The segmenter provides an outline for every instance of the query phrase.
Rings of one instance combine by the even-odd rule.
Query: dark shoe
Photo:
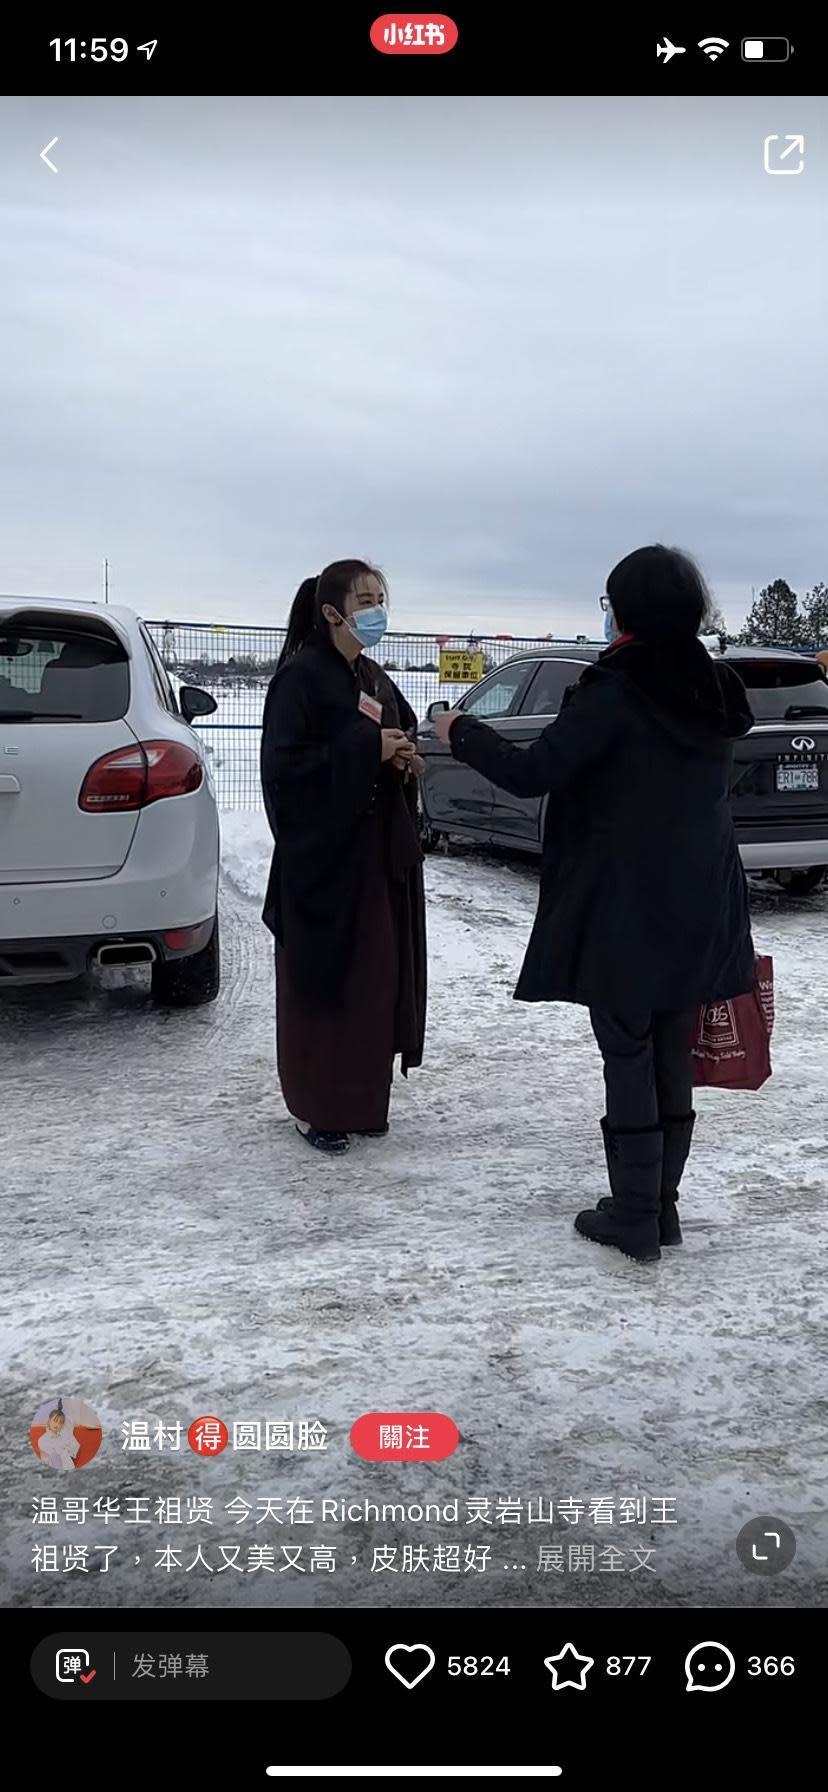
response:
[[[368,1139],[377,1139],[382,1138],[388,1135],[390,1129],[387,1121],[382,1128],[371,1130],[357,1131],[355,1136]]]
[[[613,1197],[601,1209],[583,1211],[575,1219],[576,1231],[593,1241],[616,1248],[637,1261],[652,1262],[660,1259],[659,1220],[664,1145],[662,1129],[658,1127],[639,1132],[612,1133],[605,1129]]]
[[[661,1246],[674,1248],[683,1242],[677,1209],[679,1183],[689,1155],[695,1121],[695,1114],[663,1121],[664,1147],[659,1227]],[[610,1136],[607,1122],[605,1117],[601,1122],[610,1184],[613,1188],[613,1162],[609,1141]],[[597,1205],[597,1211],[604,1212],[611,1210],[614,1196],[601,1198]]]
[[[350,1149],[350,1140],[348,1135],[344,1133],[325,1131],[319,1131],[311,1127],[304,1128],[297,1123],[296,1130],[313,1148],[331,1155],[342,1155]]]

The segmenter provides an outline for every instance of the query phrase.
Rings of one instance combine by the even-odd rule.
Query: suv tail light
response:
[[[196,753],[181,742],[154,740],[111,752],[95,762],[86,774],[79,796],[79,808],[88,813],[115,812],[141,809],[156,801],[193,792],[199,788],[203,780],[203,767]]]

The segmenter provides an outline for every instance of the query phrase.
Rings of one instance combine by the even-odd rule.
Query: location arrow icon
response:
[[[58,169],[49,158],[48,152],[53,149],[59,140],[57,136],[50,141],[40,153],[40,159],[57,175]]]

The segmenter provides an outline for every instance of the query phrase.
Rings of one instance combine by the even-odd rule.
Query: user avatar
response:
[[[96,1455],[102,1440],[102,1425],[96,1412],[88,1402],[73,1396],[58,1396],[43,1404],[36,1413],[30,1427],[30,1439],[34,1450],[40,1461],[50,1468],[62,1472],[71,1471],[82,1467]]]

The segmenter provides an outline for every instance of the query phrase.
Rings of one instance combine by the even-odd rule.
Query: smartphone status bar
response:
[[[239,14],[208,30],[195,17],[127,35],[66,23],[63,36],[37,22],[6,25],[4,32],[4,87],[7,92],[94,95],[342,92],[419,94],[542,93],[762,94],[771,91],[818,92],[823,79],[826,33],[819,25],[764,38],[737,32],[703,35],[698,28],[657,35],[620,17],[596,32],[585,32],[579,19],[518,9],[485,16],[479,7],[428,13],[345,6],[319,19],[309,10],[261,15],[253,26]]]

